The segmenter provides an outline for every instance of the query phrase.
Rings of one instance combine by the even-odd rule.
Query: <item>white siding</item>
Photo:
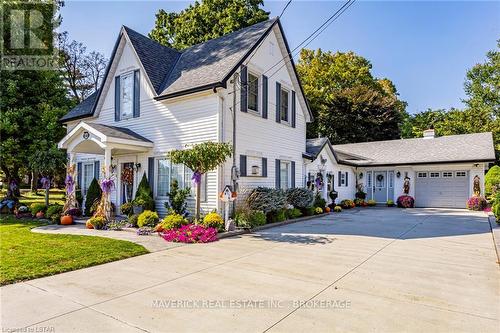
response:
[[[258,186],[275,187],[275,177],[276,159],[295,162],[295,183],[297,187],[303,186],[303,163],[302,154],[305,150],[306,128],[306,119],[298,98],[300,91],[299,87],[293,86],[289,70],[285,67],[281,68],[277,73],[270,77],[280,66],[274,68],[265,74],[265,72],[279,61],[284,55],[280,50],[275,30],[268,35],[249,62],[245,63],[249,71],[259,75],[260,80],[262,74],[268,76],[268,115],[267,120],[251,112],[245,113],[240,111],[240,88],[236,87],[236,164],[239,168],[240,154],[267,159],[267,177],[241,177],[239,181],[240,199],[242,199],[249,190]],[[276,82],[280,82],[285,87],[296,92],[296,128],[280,123],[276,123]],[[232,142],[232,116],[230,110],[232,106],[232,94],[228,95],[233,89],[233,85],[228,85],[227,91],[220,92],[224,100],[223,113],[223,130],[221,136],[221,141]],[[223,171],[223,180],[221,186],[225,184],[231,184],[231,171],[232,161],[227,161]],[[259,86],[259,108],[261,108],[262,86]],[[274,44],[274,53],[270,52],[270,42]]]

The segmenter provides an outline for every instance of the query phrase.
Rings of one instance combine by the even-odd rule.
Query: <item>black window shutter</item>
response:
[[[241,89],[240,93],[241,111],[243,112],[247,112],[247,83],[248,85],[247,78],[247,68],[244,64],[243,66],[242,64],[240,73]]]
[[[120,119],[120,77],[118,76],[116,77],[115,78],[115,121],[119,121]]]
[[[267,177],[267,158],[264,158],[263,156],[262,161],[262,177]]]
[[[291,119],[291,124],[294,129],[296,126],[296,100],[295,95],[296,97],[295,91],[292,91],[292,103],[291,108],[292,112]]]
[[[100,176],[100,161],[95,161],[94,164],[94,178],[97,180],[99,180]]]
[[[133,117],[135,118],[140,116],[140,71],[135,69],[134,74],[134,102]]]
[[[262,77],[262,83],[263,81],[262,88],[262,118],[267,119],[268,117],[268,77],[264,75]]]
[[[82,164],[83,163],[79,162],[77,164],[77,187],[81,189],[82,187]]]
[[[277,82],[276,83],[276,122],[280,123],[280,118],[281,100],[281,84]]]
[[[240,176],[245,177],[247,176],[247,156],[245,155],[240,154]]]
[[[341,171],[339,171],[338,174],[338,185],[340,188],[342,184],[341,183]]]
[[[277,159],[275,161],[275,188],[278,189],[280,188],[281,181],[280,180],[280,161],[281,160]]]
[[[345,185],[347,188],[348,184],[348,174],[350,173],[346,172],[345,175]]]
[[[291,164],[291,188],[295,188],[295,161],[292,161]]]
[[[155,164],[154,166],[155,161],[154,157],[149,157],[148,160],[148,176],[147,178],[152,191],[154,192],[154,183],[155,179],[154,174],[154,170]]]

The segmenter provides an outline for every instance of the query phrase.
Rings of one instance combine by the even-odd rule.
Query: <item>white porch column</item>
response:
[[[328,189],[327,178],[327,174],[326,170],[322,172],[323,183],[322,194],[324,200],[328,203],[329,197],[328,199],[328,194],[327,187]]]
[[[69,155],[69,165],[71,165],[75,164],[76,160],[76,153],[72,152],[70,152]]]
[[[104,151],[104,163],[105,173],[105,177],[109,177],[110,175],[110,170],[112,153],[112,149],[110,148],[105,148]]]

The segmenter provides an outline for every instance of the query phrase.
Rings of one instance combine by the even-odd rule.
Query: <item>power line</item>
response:
[[[282,16],[292,1],[293,0],[289,0],[288,2],[283,9],[280,15],[279,16],[280,20]]]

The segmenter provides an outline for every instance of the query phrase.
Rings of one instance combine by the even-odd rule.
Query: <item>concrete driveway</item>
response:
[[[457,210],[417,209],[411,210],[368,208],[360,211],[349,211],[322,218],[271,229],[256,234],[226,239],[211,244],[184,246],[103,265],[7,286],[1,288],[2,326],[4,331],[30,326],[38,331],[69,332],[323,332],[367,331],[390,332],[410,331],[417,332],[498,332],[500,325],[500,272],[487,219],[483,214]]]

